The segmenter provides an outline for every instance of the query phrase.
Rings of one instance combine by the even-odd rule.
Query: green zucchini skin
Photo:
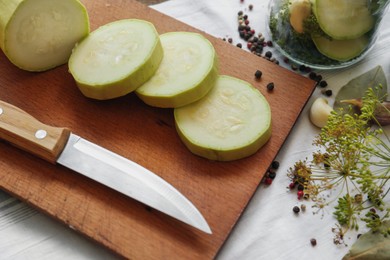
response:
[[[88,35],[90,31],[90,26],[88,13],[84,5],[78,0],[0,0],[0,47],[9,60],[16,66],[24,70],[38,72],[48,70],[67,63],[75,44]]]
[[[69,70],[82,94],[89,98],[100,100],[104,100],[116,98],[126,95],[134,91],[152,77],[158,68],[164,55],[162,46],[155,28],[152,23],[138,19],[122,19],[103,25],[94,31],[74,48],[73,52],[69,60]],[[122,38],[121,33],[131,33],[135,38],[139,38],[144,40],[143,36],[147,32],[151,37],[149,46],[145,52],[142,51],[138,52],[143,59],[131,63],[133,59],[138,54],[130,51],[131,47],[127,46],[120,47],[116,46],[120,42],[126,45],[126,41]],[[106,46],[101,49],[91,50],[98,45],[100,41],[105,41],[106,34],[111,35],[107,38],[114,37],[118,37]],[[94,68],[95,62],[84,63],[84,60],[89,58],[90,53],[96,53],[105,57],[94,60],[98,65]],[[115,58],[120,56],[124,59],[123,63],[116,63]],[[135,41],[134,45],[137,50],[142,45]],[[118,69],[113,71],[111,64],[115,64]],[[117,70],[121,70],[120,74],[116,74]],[[145,27],[143,31],[140,26]],[[116,32],[122,28],[123,31]],[[122,54],[116,52],[124,51]]]
[[[205,97],[195,102],[185,106],[174,109],[174,114],[175,124],[178,135],[186,147],[194,154],[207,159],[217,161],[231,161],[241,159],[253,155],[262,147],[266,144],[271,137],[272,133],[271,109],[267,100],[259,91],[247,82],[237,78],[226,75],[220,75],[215,86]]]
[[[150,106],[165,108],[174,108],[190,104],[204,97],[211,89],[214,86],[219,74],[219,63],[217,54],[212,44],[201,34],[189,32],[171,32],[160,35],[164,51],[164,58],[159,68],[150,80],[135,91],[138,97]]]
[[[314,0],[313,9],[321,29],[332,38],[336,40],[342,40],[357,39],[371,30],[375,24],[375,20],[367,5],[367,0]]]

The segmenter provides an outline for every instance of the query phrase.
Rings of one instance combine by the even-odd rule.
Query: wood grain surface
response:
[[[0,142],[0,187],[52,217],[125,258],[130,259],[210,259],[215,257],[260,183],[270,164],[276,156],[315,87],[314,82],[214,37],[205,35],[215,46],[220,62],[220,73],[240,78],[249,82],[261,91],[270,103],[272,112],[272,136],[268,143],[252,157],[230,162],[214,162],[192,155],[180,141],[175,130],[172,110],[153,108],[142,103],[134,94],[108,101],[97,101],[85,98],[77,88],[65,65],[45,72],[33,73],[20,70],[11,64],[1,51],[0,56],[0,99],[26,111],[42,122],[57,127],[67,127],[76,134],[126,157],[148,168],[173,185],[189,199],[202,213],[213,231],[212,235],[206,234],[90,180],[59,165],[54,165],[16,148],[4,142]],[[103,24],[119,19],[130,18],[144,19],[154,23],[159,33],[171,31],[187,31],[203,33],[132,0],[82,0],[89,12],[92,30]],[[260,81],[254,80],[254,71],[261,69],[264,75]],[[273,81],[276,88],[271,92],[266,92],[266,84]]]

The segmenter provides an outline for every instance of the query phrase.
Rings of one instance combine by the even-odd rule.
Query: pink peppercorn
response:
[[[270,185],[271,185],[273,181],[272,178],[267,177],[265,180],[265,184]]]
[[[304,192],[301,190],[300,189],[297,193],[298,198],[299,200],[304,196]]]

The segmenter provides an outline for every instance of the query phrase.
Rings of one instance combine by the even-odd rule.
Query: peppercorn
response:
[[[253,5],[251,3],[249,6],[249,10],[253,10]]]
[[[319,86],[322,88],[324,88],[328,86],[328,83],[326,81],[322,80],[321,82],[320,80]]]
[[[318,75],[314,72],[310,72],[309,74],[309,78],[313,80],[315,80],[317,76]]]
[[[295,187],[295,183],[293,182],[292,181],[289,185],[290,190],[291,189],[294,189]]]
[[[262,72],[260,70],[256,70],[255,74],[255,78],[258,79],[260,79],[262,76]]]
[[[306,210],[306,205],[305,204],[301,204],[301,206],[300,207],[303,212]]]
[[[233,39],[232,38],[228,38],[228,42],[231,43],[233,42]]]
[[[324,78],[322,76],[317,74],[315,78],[316,81],[319,82]]]
[[[317,244],[317,243],[316,239],[312,238],[311,240],[310,238],[310,242],[312,246],[316,246]]]
[[[273,179],[272,179],[268,177],[266,178],[265,179],[265,184],[270,185],[272,184]]]
[[[300,212],[300,208],[298,206],[294,206],[293,208],[293,212],[297,214]]]
[[[300,71],[302,72],[306,71],[306,66],[304,65],[300,65],[299,68]]]
[[[274,179],[276,177],[276,173],[274,172],[268,172],[268,177],[272,179]]]
[[[261,54],[263,51],[263,46],[262,45],[258,45],[256,49],[256,52]]]
[[[238,16],[242,16],[243,15],[243,11],[240,10],[238,13]]]
[[[259,34],[258,39],[259,42],[262,43],[265,41],[265,37]]]
[[[236,46],[240,48],[242,48],[242,44],[240,43],[239,42]]]
[[[297,189],[299,190],[297,191],[303,191],[304,189],[304,185],[300,184],[299,184]]]
[[[291,64],[291,69],[295,71],[299,68],[294,64]]]
[[[238,31],[240,32],[246,29],[246,25],[242,24],[241,23],[238,27]]]
[[[273,46],[273,42],[269,40],[268,42],[267,40],[267,46],[272,47]]]
[[[297,192],[297,196],[299,200],[303,197],[304,193],[301,189],[300,191]]]
[[[332,94],[332,90],[329,89],[322,92],[322,93],[327,96],[329,97],[332,96],[333,92]]]
[[[280,165],[281,164],[277,161],[273,161],[271,164],[271,167],[274,169],[278,169]]]
[[[267,89],[268,91],[272,91],[274,88],[274,84],[275,83],[271,82],[267,84]]]
[[[266,57],[271,58],[272,56],[272,52],[271,51],[267,51],[265,54]]]

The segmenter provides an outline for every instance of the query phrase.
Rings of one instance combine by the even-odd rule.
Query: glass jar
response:
[[[293,62],[316,69],[331,69],[342,68],[350,66],[363,59],[373,46],[379,34],[380,23],[389,6],[390,0],[270,0],[268,23],[268,27],[274,43],[277,49],[287,58]]]

